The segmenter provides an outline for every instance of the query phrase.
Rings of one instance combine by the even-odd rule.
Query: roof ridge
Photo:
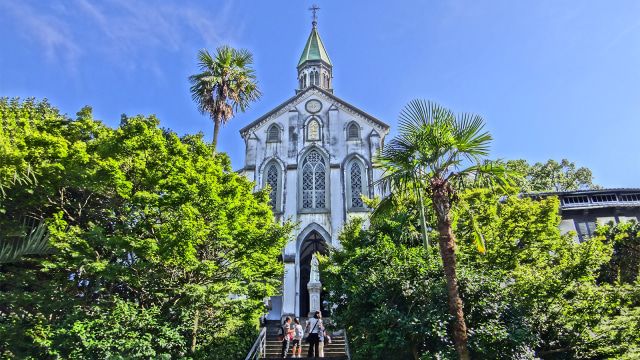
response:
[[[258,125],[263,121],[279,111],[290,103],[301,97],[309,91],[316,90],[322,94],[332,99],[355,112],[360,114],[360,116],[367,118],[382,128],[388,130],[390,129],[390,125],[369,114],[364,111],[331,93],[315,85],[312,85],[298,93],[262,116],[247,125],[238,131],[244,136],[245,133],[253,127]]]

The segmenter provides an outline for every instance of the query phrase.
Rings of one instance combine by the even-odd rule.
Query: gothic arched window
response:
[[[327,170],[326,172],[327,165],[323,156],[316,150],[312,150],[307,154],[302,163],[302,209],[326,209]]]
[[[360,129],[357,123],[353,122],[348,125],[347,130],[347,140],[355,140],[360,139]]]
[[[309,84],[312,85],[314,84],[315,80],[315,74],[314,72],[310,72],[310,80]]]
[[[271,189],[269,195],[270,200],[268,204],[271,206],[274,212],[280,212],[280,198],[282,191],[282,186],[280,166],[274,161],[272,161],[265,167],[264,178],[263,182],[264,186],[269,185]]]
[[[273,124],[268,128],[267,133],[267,142],[279,142],[280,140],[280,129],[277,125]]]
[[[315,75],[315,83],[313,84],[318,85],[320,84],[320,82],[319,74],[316,70]]]
[[[347,175],[347,190],[346,188],[348,207],[350,211],[364,211],[366,208],[361,196],[363,195],[367,196],[367,191],[365,171],[364,165],[358,159],[353,159],[347,166],[346,177]]]

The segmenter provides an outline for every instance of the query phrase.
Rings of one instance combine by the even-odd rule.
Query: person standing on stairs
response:
[[[326,336],[324,327],[323,325],[320,329],[320,331],[318,333],[319,337],[318,344],[318,352],[317,356],[320,358],[324,358],[324,343]]]
[[[281,325],[282,331],[281,329],[282,335],[282,358],[286,358],[288,351],[291,338],[291,334],[296,330],[290,328],[291,322],[291,317],[287,316],[285,319],[285,323]]]
[[[312,358],[319,355],[319,333],[323,327],[322,318],[321,312],[319,310],[315,312],[313,319],[308,320],[306,324],[305,333],[309,333],[308,340],[309,348],[307,357],[311,357]]]
[[[293,352],[292,357],[296,359],[296,347],[297,349],[297,358],[301,358],[301,350],[302,344],[301,344],[304,332],[301,325],[300,324],[300,320],[296,317],[294,320],[294,335],[291,341],[292,341],[292,348]]]
[[[324,325],[319,333],[319,347],[318,357],[323,358],[324,358],[324,345],[328,343],[329,344],[331,343],[331,339],[326,333]]]

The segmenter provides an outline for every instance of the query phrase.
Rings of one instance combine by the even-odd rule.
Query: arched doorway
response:
[[[300,316],[303,317],[307,316],[310,310],[309,297],[309,293],[307,287],[310,278],[311,260],[314,253],[319,253],[322,255],[328,255],[327,246],[325,240],[316,230],[309,233],[303,242],[300,251],[300,281],[298,285],[299,287],[300,301]],[[323,317],[329,316],[328,311],[323,310]],[[321,294],[320,302],[323,304],[324,294]]]

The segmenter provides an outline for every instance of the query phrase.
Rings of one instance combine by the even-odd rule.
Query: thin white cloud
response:
[[[125,63],[144,57],[147,52],[157,50],[169,52],[175,52],[190,48],[188,44],[195,42],[209,42],[212,38],[216,42],[231,38],[235,35],[226,24],[230,9],[230,4],[215,12],[215,16],[205,8],[199,8],[191,6],[152,2],[135,2],[124,0],[114,0],[98,5],[85,0],[77,0],[84,13],[94,20],[94,24],[102,35],[106,36],[106,41],[101,44],[106,52],[118,62]],[[194,38],[194,32],[200,38]]]
[[[81,48],[74,40],[72,34],[71,27],[63,21],[51,14],[41,12],[36,8],[25,3],[21,2],[0,2],[0,11],[4,8],[6,14],[12,14],[17,20],[19,34],[20,33],[29,40],[40,44],[43,48],[45,56],[50,60],[59,59],[63,61],[74,62],[82,53]]]
[[[176,52],[198,48],[215,46],[225,43],[232,43],[242,30],[242,25],[237,18],[232,20],[233,1],[215,8],[208,8],[202,3],[182,3],[147,1],[113,0],[94,2],[86,0],[77,0],[72,3],[55,3],[48,5],[29,4],[29,2],[0,2],[0,12],[4,5],[15,19],[19,19],[22,27],[20,31],[42,46],[49,59],[75,64],[83,57],[98,54],[115,65],[132,71],[142,67],[158,73],[157,57]]]
[[[628,35],[631,33],[635,33],[635,29],[640,28],[640,21],[639,21],[625,27],[622,31],[619,31],[615,37],[603,48],[603,52],[607,52],[608,51],[616,45],[623,39]],[[635,43],[637,48],[638,43],[636,41]],[[630,44],[634,44],[634,42],[630,42]]]

